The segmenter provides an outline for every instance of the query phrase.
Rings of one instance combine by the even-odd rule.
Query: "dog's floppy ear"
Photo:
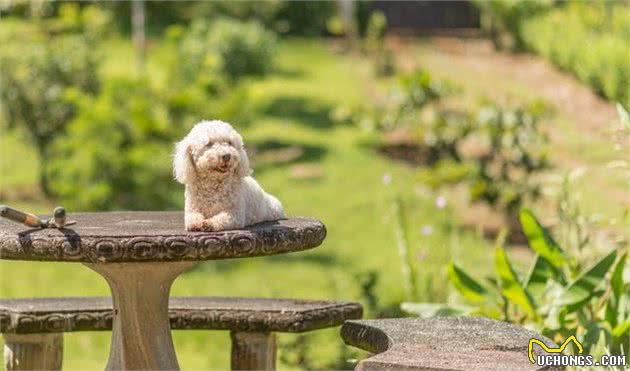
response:
[[[194,181],[196,174],[196,169],[191,151],[191,145],[185,137],[184,139],[176,144],[173,162],[173,171],[175,179],[182,184],[189,184]]]
[[[245,177],[251,175],[252,171],[251,171],[248,157],[245,149],[243,145],[239,150],[239,155],[240,159],[237,174],[239,178]]]

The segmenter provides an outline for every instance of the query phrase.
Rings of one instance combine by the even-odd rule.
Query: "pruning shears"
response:
[[[5,205],[0,205],[0,216],[1,216],[15,222],[23,224],[29,227],[38,228],[52,228],[61,229],[70,225],[76,224],[76,221],[70,221],[66,220],[66,210],[62,207],[55,208],[53,212],[53,218],[49,219],[43,219],[33,214],[18,210]]]

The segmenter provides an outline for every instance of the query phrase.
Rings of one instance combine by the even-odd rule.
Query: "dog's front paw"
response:
[[[207,219],[202,222],[202,227],[204,231],[211,232],[218,231],[220,230],[215,223],[208,219]]]
[[[185,228],[189,231],[202,232],[212,232],[217,230],[217,228],[212,225],[208,220],[205,220],[197,222],[188,224]]]
[[[204,231],[204,218],[203,214],[195,212],[187,212],[185,216],[185,226],[187,231]]]
[[[194,223],[191,223],[186,225],[186,229],[189,231],[204,231],[204,223],[202,222],[198,222]]]

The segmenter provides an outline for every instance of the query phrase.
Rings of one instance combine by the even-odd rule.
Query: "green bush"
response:
[[[210,8],[208,13],[218,16],[226,16],[242,20],[254,20],[281,34],[308,36],[318,36],[326,32],[328,20],[335,14],[335,3],[328,1],[315,1],[311,0],[299,1],[258,0],[256,1],[220,1],[208,2],[203,6]]]
[[[369,130],[389,131],[398,128],[416,129],[423,124],[420,116],[424,108],[429,104],[438,102],[454,90],[450,83],[436,79],[428,72],[420,68],[412,72],[399,75],[394,86],[390,90],[384,102],[380,104],[371,104],[360,107],[351,114],[351,120],[364,129]]]
[[[475,279],[454,263],[448,266],[448,277],[453,286],[469,304],[452,306],[432,303],[403,303],[402,310],[422,316],[475,314],[535,327],[538,331],[559,343],[573,334],[579,337],[586,353],[597,353],[628,354],[630,350],[630,295],[624,275],[627,254],[612,250],[591,263],[588,268],[582,268],[571,254],[560,246],[529,210],[523,210],[520,214],[521,223],[536,258],[528,272],[517,272],[500,242],[495,249],[495,275],[484,282]],[[605,347],[596,349],[601,343]]]
[[[480,22],[482,30],[489,36],[497,49],[523,49],[523,42],[521,29],[523,22],[529,18],[547,10],[553,5],[554,0],[475,0],[475,3],[480,10]]]
[[[630,53],[630,5],[626,2],[607,1],[603,2],[593,2],[573,1],[559,2],[548,0],[531,1],[527,0],[492,0],[476,2],[481,9],[482,25],[498,48],[511,48],[531,51],[541,55],[563,69],[576,75],[581,81],[590,86],[600,95],[610,100],[621,102],[626,108],[630,107],[630,65],[627,60]]]
[[[219,19],[209,28],[209,48],[221,57],[219,69],[233,81],[247,75],[262,75],[271,70],[273,59],[273,53],[276,40],[272,33],[265,30],[260,24],[253,22],[239,22],[226,19]]]
[[[271,70],[273,63],[273,54],[276,41],[274,35],[255,22],[243,22],[226,18],[222,18],[211,22],[200,20],[194,22],[188,29],[174,28],[169,31],[171,39],[177,46],[177,58],[173,60],[174,66],[174,76],[186,84],[199,81],[206,86],[216,86],[224,78],[231,82],[235,82],[246,76],[262,75]]]
[[[276,14],[275,20],[278,31],[285,34],[308,36],[316,36],[321,35],[327,30],[327,21],[335,12],[335,3],[330,1],[319,1],[307,0],[305,1],[284,1]]]
[[[76,117],[72,120],[67,129],[68,134],[58,139],[54,144],[49,166],[51,185],[65,205],[74,209],[96,210],[129,209],[162,209],[172,207],[177,204],[176,191],[179,187],[172,177],[171,154],[175,130],[169,123],[168,113],[146,81],[142,80],[113,79],[106,82],[100,94],[95,97],[78,94],[71,97],[78,109]]]
[[[572,3],[565,7],[559,8],[531,19],[524,20],[521,35],[526,48],[540,54],[561,68],[576,75],[580,80],[589,85],[599,94],[610,100],[620,101],[625,107],[630,107],[630,65],[627,60],[630,53],[629,32],[630,16],[630,7],[623,4],[609,8],[615,4],[593,3]]]
[[[381,11],[376,11],[371,14],[369,18],[365,35],[365,49],[368,55],[373,61],[375,71],[377,75],[386,76],[393,74],[395,69],[395,62],[393,52],[387,48],[385,41],[387,26],[387,21],[385,16]]]
[[[474,129],[470,131],[472,141],[478,145],[474,158],[467,159],[474,161],[476,168],[470,180],[471,200],[487,202],[492,207],[501,209],[510,217],[515,217],[521,207],[526,203],[535,200],[540,194],[540,187],[535,176],[548,166],[545,148],[548,140],[539,127],[539,121],[546,109],[542,102],[535,102],[527,106],[504,107],[496,105],[487,105],[481,108],[473,125]]]
[[[68,99],[69,94],[95,94],[100,86],[97,77],[97,57],[93,52],[87,39],[82,36],[70,34],[65,34],[46,40],[33,37],[33,39],[19,39],[4,43],[0,51],[0,71],[2,87],[0,91],[0,101],[1,111],[9,127],[18,126],[24,128],[29,140],[37,150],[40,162],[40,185],[43,192],[49,194],[46,166],[50,157],[49,149],[52,142],[65,131],[65,127],[74,116],[76,111],[76,104]]]

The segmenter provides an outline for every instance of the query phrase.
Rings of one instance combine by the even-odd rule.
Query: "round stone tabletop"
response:
[[[320,245],[326,236],[326,228],[321,222],[308,218],[293,218],[257,224],[244,229],[215,232],[186,232],[183,212],[105,212],[101,213],[73,213],[68,216],[68,220],[76,220],[77,224],[64,229],[34,229],[0,218],[0,258],[16,260],[55,261],[92,263],[123,262],[195,261],[271,255],[309,249]]]

